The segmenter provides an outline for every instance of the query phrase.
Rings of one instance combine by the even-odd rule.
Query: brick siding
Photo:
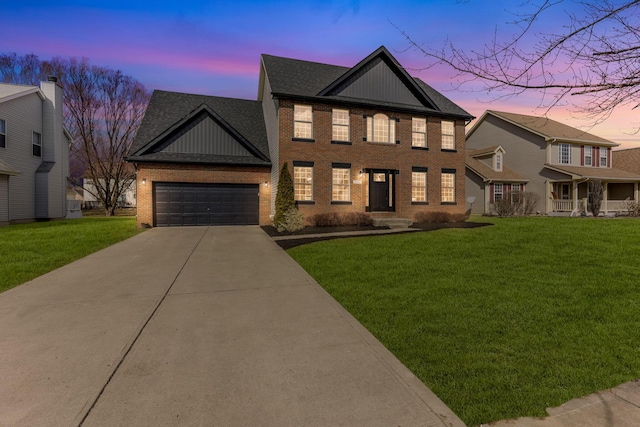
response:
[[[270,214],[270,207],[271,185],[265,186],[264,183],[270,181],[270,167],[191,165],[150,163],[139,163],[137,173],[137,224],[139,228],[144,224],[154,225],[153,182],[199,183],[257,184],[259,184],[259,225],[271,225]],[[146,184],[141,184],[144,179]]]
[[[278,171],[286,161],[293,176],[293,161],[314,162],[313,189],[314,204],[300,204],[299,208],[306,217],[316,214],[330,212],[366,211],[365,188],[365,175],[359,177],[359,171],[369,168],[395,170],[400,171],[395,177],[395,213],[372,214],[376,216],[395,216],[413,219],[416,212],[420,211],[462,213],[466,211],[465,194],[465,121],[436,117],[427,117],[427,150],[412,149],[412,118],[425,116],[350,107],[350,145],[331,144],[332,130],[332,106],[325,104],[313,104],[313,142],[292,141],[293,131],[293,101],[281,100],[279,112],[279,159]],[[362,116],[372,116],[378,112],[399,120],[396,124],[396,138],[400,144],[385,144],[363,141],[366,136],[366,119]],[[351,163],[351,205],[331,205],[332,183],[332,162]],[[427,167],[427,205],[414,205],[411,200],[412,167]],[[443,168],[456,170],[455,204],[441,204],[441,172]],[[441,120],[455,121],[456,152],[441,151]],[[347,109],[343,105],[334,108]],[[353,183],[360,180],[361,184]]]

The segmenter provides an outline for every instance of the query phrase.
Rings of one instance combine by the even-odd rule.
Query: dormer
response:
[[[497,146],[490,147],[483,149],[470,151],[469,156],[476,159],[484,164],[488,167],[497,172],[503,172],[505,150],[499,145]]]

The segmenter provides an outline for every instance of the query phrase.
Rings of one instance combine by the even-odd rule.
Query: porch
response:
[[[549,192],[547,212],[552,213],[579,214],[584,213],[588,213],[589,199],[589,181],[569,181],[565,182],[547,182]],[[612,213],[627,213],[628,202],[636,202],[639,198],[639,187],[638,182],[609,182],[603,181],[603,198],[601,203],[600,212],[606,215]]]

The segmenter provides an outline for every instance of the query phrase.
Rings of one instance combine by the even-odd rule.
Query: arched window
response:
[[[391,143],[395,144],[395,119],[391,119],[385,114],[380,113],[371,117],[367,117],[367,141],[387,143]]]

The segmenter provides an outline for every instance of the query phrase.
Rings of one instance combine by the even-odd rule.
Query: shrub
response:
[[[275,204],[275,212],[273,222],[275,227],[279,228],[280,224],[284,219],[284,214],[292,209],[296,209],[294,197],[294,188],[292,179],[288,169],[288,165],[286,161],[282,167],[277,188]]]
[[[341,214],[334,212],[330,212],[326,213],[316,214],[309,218],[309,226],[320,227],[345,226],[367,226],[372,224],[372,220],[369,214],[361,212],[349,212]]]
[[[282,219],[279,223],[277,227],[278,232],[286,231],[293,232],[300,230],[304,228],[305,220],[304,215],[295,207],[285,212]]]
[[[454,214],[445,212],[437,211],[433,212],[427,211],[419,211],[414,214],[414,222],[418,224],[431,223],[441,223],[458,222],[462,222],[468,219],[468,213],[464,213]]]
[[[540,198],[539,198],[538,194],[529,192],[506,192],[503,198],[489,205],[492,214],[500,216],[509,216],[530,215],[535,209]]]
[[[633,200],[626,200],[624,203],[624,208],[629,216],[637,217],[640,216],[640,203],[637,202]]]

